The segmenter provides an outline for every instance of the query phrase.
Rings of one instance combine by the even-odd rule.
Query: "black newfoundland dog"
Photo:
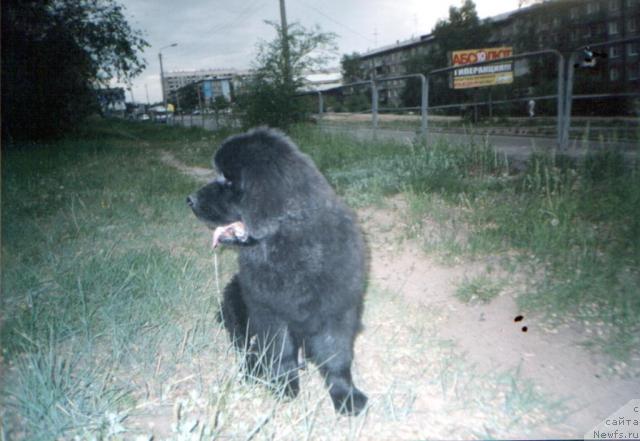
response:
[[[360,413],[367,403],[367,397],[353,385],[351,374],[354,340],[360,329],[366,278],[365,246],[353,214],[340,200],[310,159],[298,150],[294,143],[279,131],[266,128],[259,128],[227,139],[214,156],[214,163],[220,174],[219,178],[188,197],[187,202],[197,217],[214,229],[214,246],[220,243],[237,245],[239,252],[239,271],[225,289],[221,312],[224,323],[236,347],[247,350],[246,366],[252,374],[259,373],[291,397],[295,397],[299,390],[298,372],[300,351],[318,366],[325,379],[335,410],[351,415]]]

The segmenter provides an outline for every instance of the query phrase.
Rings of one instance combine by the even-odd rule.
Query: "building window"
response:
[[[593,71],[592,75],[591,75],[593,80],[602,81],[605,75],[603,70],[597,70]]]
[[[620,48],[619,46],[611,46],[609,49],[609,58],[616,58],[620,57],[621,53]]]
[[[634,81],[639,79],[639,76],[640,64],[638,64],[634,65],[628,66],[627,71],[627,76],[629,81]]]
[[[637,19],[634,17],[627,20],[627,31],[631,33],[636,32],[638,28],[638,26]]]
[[[619,32],[618,23],[614,21],[608,23],[608,31],[609,35],[617,35]]]
[[[609,10],[612,11],[618,11],[620,8],[620,1],[618,0],[609,0]]]
[[[616,67],[612,67],[609,71],[609,77],[610,81],[618,81],[620,76],[620,73],[618,68]]]
[[[627,46],[627,55],[630,56],[634,56],[638,55],[638,43],[628,43]]]
[[[570,18],[573,20],[577,19],[579,16],[579,11],[578,7],[572,7],[570,10]]]
[[[584,30],[583,38],[590,38],[592,35],[591,26],[589,25],[587,25]]]
[[[587,3],[587,14],[593,14],[599,12],[600,8],[600,4],[597,2],[591,2]]]
[[[570,36],[570,40],[573,42],[577,41],[579,36],[578,34],[579,34],[578,30],[575,29],[571,31]]]

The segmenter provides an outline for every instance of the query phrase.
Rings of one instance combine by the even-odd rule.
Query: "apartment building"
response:
[[[361,55],[361,61],[360,66],[363,73],[362,78],[371,78],[399,76],[409,73],[407,72],[406,63],[412,58],[418,55],[428,56],[434,48],[436,43],[434,37],[428,34],[402,41],[398,41],[394,44],[375,49]],[[398,106],[401,100],[400,96],[406,82],[405,80],[392,80],[379,83],[379,102],[383,105]]]
[[[491,28],[490,46],[513,46],[515,54],[549,48],[558,50],[566,54],[578,47],[640,36],[640,0],[549,0],[485,19]],[[590,89],[637,92],[640,88],[640,44],[636,41],[610,45],[594,50],[598,56],[597,67],[589,72],[588,82]],[[428,34],[373,50],[361,55],[362,78],[377,78],[406,74],[406,61],[417,55],[428,56],[438,43],[432,35]],[[405,84],[404,79],[380,83],[380,105],[401,106],[401,94]],[[516,64],[516,75],[527,73],[526,62]]]
[[[179,89],[187,85],[208,80],[223,79],[232,83],[233,87],[239,86],[245,78],[249,75],[249,71],[234,69],[204,69],[200,70],[171,71],[164,74],[164,91],[167,97],[171,96]],[[216,84],[220,83],[218,80]]]
[[[548,0],[548,1],[506,14],[501,20],[496,22],[496,28],[492,36],[496,44],[514,42],[519,51],[553,48],[566,54],[578,47],[612,42],[633,37],[640,37],[640,0]],[[591,70],[589,78],[592,82],[598,82],[598,88],[630,90],[639,90],[640,64],[639,50],[640,44],[636,41],[609,45],[593,48],[597,58],[597,68]]]

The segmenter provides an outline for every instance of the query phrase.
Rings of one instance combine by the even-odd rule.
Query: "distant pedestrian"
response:
[[[533,118],[535,115],[535,104],[536,106],[535,100],[531,99],[532,100],[529,100],[527,105],[528,109],[528,114],[530,118]]]

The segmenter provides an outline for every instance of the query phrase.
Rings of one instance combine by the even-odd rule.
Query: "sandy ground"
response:
[[[443,265],[420,249],[418,244],[400,239],[398,231],[403,229],[401,213],[406,212],[402,198],[397,197],[388,201],[385,207],[360,210],[359,214],[368,238],[371,255],[371,279],[409,303],[438,308],[442,315],[438,328],[441,337],[452,340],[482,372],[508,368],[519,368],[522,378],[530,379],[545,393],[562,400],[568,406],[570,413],[565,421],[554,427],[545,427],[530,436],[539,437],[582,438],[586,432],[632,399],[640,397],[640,383],[637,378],[626,378],[610,373],[614,361],[602,354],[589,351],[579,344],[586,339],[579,331],[569,326],[557,328],[548,326],[533,317],[524,316],[523,322],[515,323],[514,318],[520,314],[514,298],[524,283],[515,275],[503,273],[486,262],[463,263],[452,265]],[[463,280],[487,273],[492,278],[512,278],[500,296],[487,304],[465,305],[454,297],[455,290]],[[522,326],[527,326],[527,332],[522,332]]]

